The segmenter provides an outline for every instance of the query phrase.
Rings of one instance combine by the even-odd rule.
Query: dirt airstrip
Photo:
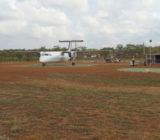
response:
[[[160,81],[160,73],[142,72],[126,72],[118,71],[118,69],[125,68],[131,68],[128,63],[103,63],[95,64],[92,66],[76,66],[70,67],[66,66],[54,67],[20,67],[16,65],[34,65],[34,63],[12,63],[8,64],[0,64],[0,139],[7,140],[126,140],[137,140],[141,139],[146,140],[156,140],[160,139]],[[134,68],[160,68],[160,65],[145,66],[139,65]]]
[[[0,82],[9,82],[20,81],[24,81],[28,79],[44,79],[46,78],[48,74],[56,73],[60,73],[77,74],[95,74],[103,76],[106,76],[111,79],[118,79],[124,77],[125,79],[125,77],[133,79],[137,77],[139,78],[148,76],[151,77],[155,77],[160,78],[160,74],[150,73],[144,73],[140,72],[136,73],[132,72],[122,72],[118,71],[118,69],[123,68],[131,68],[128,63],[110,63],[108,64],[104,63],[96,64],[92,66],[86,67],[73,67],[48,67],[17,67],[17,65],[32,65],[32,63],[24,63],[17,64],[19,63],[14,63],[12,64],[0,64]],[[150,66],[146,66],[150,68],[152,67],[155,68],[160,68],[160,65],[154,65]],[[147,68],[143,66],[139,66],[137,67],[145,68]]]

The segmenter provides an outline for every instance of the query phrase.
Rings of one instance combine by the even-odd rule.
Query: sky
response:
[[[85,46],[88,48],[92,48],[115,47],[119,44],[140,44],[144,43],[149,46],[149,40],[152,39],[152,46],[160,45],[160,1],[158,0],[90,0],[0,0],[0,49],[32,49],[39,48],[42,46],[46,46],[47,48],[51,48],[56,45],[63,46],[67,46],[67,44],[61,44],[57,41],[62,40],[73,40],[77,39],[84,40],[84,43],[78,44],[81,46]]]

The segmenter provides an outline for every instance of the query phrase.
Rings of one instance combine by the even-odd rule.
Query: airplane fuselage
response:
[[[68,52],[56,51],[54,52],[40,52],[40,56],[39,61],[42,63],[59,62],[66,62],[71,60],[72,58],[72,54],[75,52]]]
[[[72,43],[75,42],[75,46],[76,48],[76,43],[79,42],[83,42],[83,40],[62,40],[58,42],[65,43],[63,42],[68,42],[69,44],[67,51],[60,51],[44,52],[40,52],[40,56],[39,60],[42,64],[44,66],[47,64],[45,63],[56,62],[63,62],[72,61],[72,65],[75,65],[75,62],[74,61],[77,56],[77,52],[75,51],[71,51],[72,49]]]

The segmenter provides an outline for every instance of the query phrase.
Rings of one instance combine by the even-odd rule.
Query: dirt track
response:
[[[22,81],[30,79],[44,79],[46,78],[48,74],[57,73],[79,74],[95,74],[103,76],[103,77],[106,76],[111,79],[126,78],[124,77],[133,79],[137,77],[139,78],[144,77],[153,77],[160,78],[160,74],[152,73],[144,73],[140,72],[136,73],[132,72],[119,72],[118,69],[121,68],[130,68],[130,66],[126,63],[113,63],[109,64],[103,63],[105,64],[96,64],[95,66],[83,67],[16,67],[14,66],[18,64],[0,64],[0,83],[7,82]],[[153,66],[148,66],[149,68],[152,67],[159,67],[160,69],[160,65],[151,65]],[[26,65],[26,63],[24,64],[21,63],[20,65]],[[144,66],[140,66],[138,67],[142,67]]]
[[[109,63],[111,64],[102,63],[89,67],[15,67],[16,64],[0,64],[0,138],[9,138],[15,140],[51,140],[55,139],[80,140],[122,140],[126,139],[133,140],[142,139],[151,140],[158,140],[160,132],[159,120],[160,116],[160,103],[159,105],[160,93],[160,74],[154,73],[128,72],[121,72],[117,70],[120,68],[131,68],[125,63]],[[152,67],[160,68],[160,65],[153,65]],[[140,68],[145,66],[136,66]],[[25,64],[17,64],[19,65],[27,65]]]

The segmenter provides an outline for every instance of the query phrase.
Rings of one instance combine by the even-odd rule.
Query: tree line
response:
[[[99,49],[88,49],[87,47],[83,46],[78,47],[72,50],[75,51],[80,51],[83,53],[78,53],[78,57],[81,58],[83,58],[83,56],[87,56],[96,55],[100,57],[105,58],[112,56],[113,56],[120,59],[125,58],[130,58],[133,56],[135,56],[137,58],[144,58],[144,55],[150,53],[150,47],[148,47],[142,44],[137,45],[131,44],[124,45],[120,44],[118,44],[115,48],[113,47],[107,47]],[[38,61],[39,59],[39,53],[37,52],[44,51],[67,51],[67,48],[58,46],[54,46],[54,47],[49,49],[44,46],[41,47],[37,49],[11,49],[5,50],[7,49],[1,50],[0,51],[0,62],[16,61],[20,62],[20,61],[24,62],[23,61],[31,62],[29,61]],[[160,46],[155,46],[151,48],[152,52],[153,53],[160,53]]]

